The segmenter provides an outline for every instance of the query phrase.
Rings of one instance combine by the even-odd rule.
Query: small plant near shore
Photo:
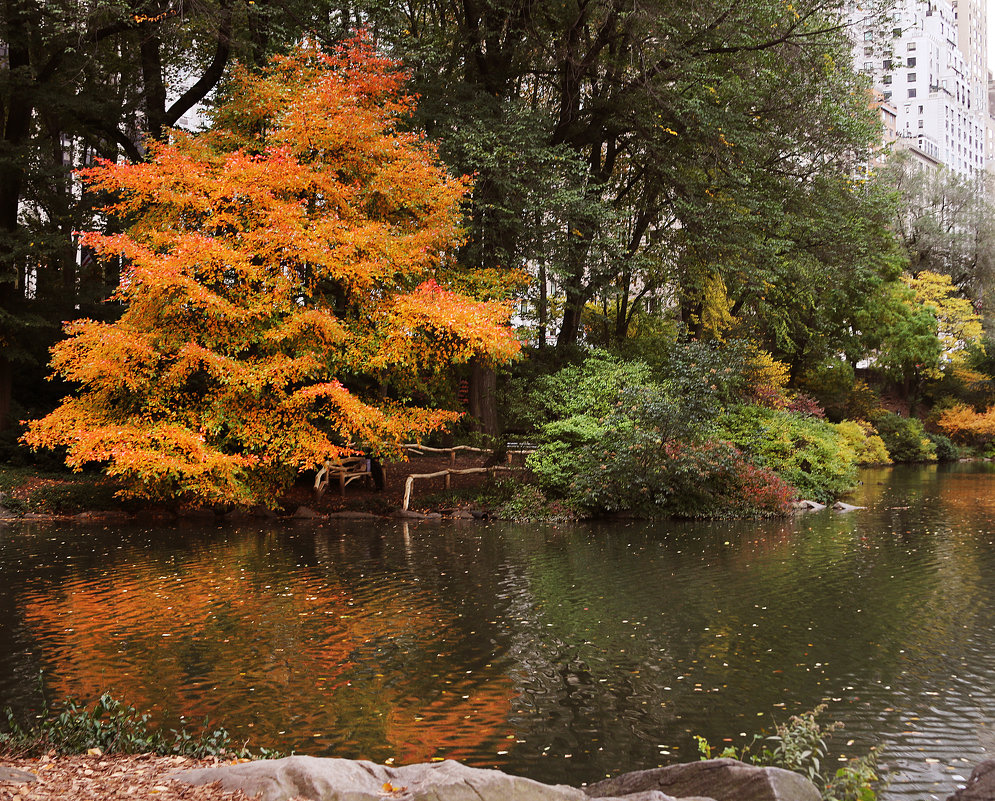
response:
[[[829,753],[828,742],[833,733],[844,726],[839,721],[824,726],[816,719],[828,708],[823,703],[812,710],[791,717],[784,723],[775,724],[775,733],[766,736],[758,734],[747,744],[739,748],[728,746],[717,753],[704,737],[696,737],[701,758],[708,759],[715,757],[731,758],[757,765],[783,768],[803,775],[819,788],[824,801],[874,801],[877,797],[873,784],[878,780],[875,770],[876,754],[873,750],[868,756],[851,759],[832,773],[825,762]]]
[[[46,704],[36,723],[22,726],[9,706],[5,711],[7,731],[0,731],[0,754],[12,757],[36,756],[53,750],[59,755],[82,754],[98,749],[100,753],[179,755],[197,758],[216,756],[244,758],[274,758],[282,755],[265,748],[252,753],[245,745],[234,745],[228,731],[222,727],[210,727],[206,718],[200,734],[189,733],[181,720],[181,729],[173,729],[167,734],[150,726],[150,714],[142,713],[106,693],[90,708],[75,699],[67,699],[62,710],[57,713]]]

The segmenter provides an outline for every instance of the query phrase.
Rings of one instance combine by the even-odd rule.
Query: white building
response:
[[[911,150],[925,161],[943,164],[958,174],[971,178],[985,169],[988,116],[986,21],[984,0],[959,0],[958,4],[944,0],[894,0],[887,15],[865,11],[858,2],[851,6],[850,20],[856,66],[870,76],[885,102],[895,108],[896,146]],[[962,29],[965,37],[963,48],[959,44]]]

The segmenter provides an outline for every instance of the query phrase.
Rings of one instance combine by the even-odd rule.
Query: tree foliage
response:
[[[447,176],[421,135],[400,130],[414,100],[399,91],[405,76],[361,38],[329,54],[308,46],[277,60],[259,76],[240,71],[208,134],[175,134],[170,142],[151,143],[147,162],[119,165],[108,161],[83,172],[91,187],[119,198],[107,211],[135,221],[126,234],[87,233],[84,241],[104,255],[117,254],[127,262],[116,297],[128,305],[119,322],[78,321],[67,326],[69,337],[54,348],[52,364],[57,373],[82,386],[82,393],[31,426],[25,440],[34,447],[65,445],[71,467],[97,461],[145,496],[185,495],[204,502],[275,502],[273,495],[299,471],[357,445],[381,454],[454,420],[455,412],[421,407],[407,396],[412,379],[476,357],[496,362],[512,358],[519,349],[502,304],[474,300],[444,287],[435,278],[441,258],[458,240],[459,207],[467,185]]]

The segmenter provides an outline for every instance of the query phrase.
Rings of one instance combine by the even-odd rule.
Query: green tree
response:
[[[915,277],[924,271],[948,275],[964,295],[979,305],[990,301],[986,294],[990,289],[995,272],[995,209],[989,199],[989,177],[962,177],[945,168],[926,170],[909,154],[900,152],[894,155],[881,172],[880,180],[898,194],[899,202],[895,208],[893,226],[908,256],[909,272]]]

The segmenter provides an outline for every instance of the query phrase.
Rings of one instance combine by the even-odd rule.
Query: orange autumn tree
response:
[[[47,417],[31,422],[24,440],[34,448],[64,446],[72,468],[95,462],[124,481],[127,493],[149,498],[182,497],[201,503],[272,503],[300,470],[359,446],[382,455],[451,423],[459,414],[414,404],[391,386],[405,386],[405,377],[429,375],[474,358],[496,363],[514,358],[519,344],[507,324],[510,309],[499,303],[477,301],[441,286],[442,263],[458,241],[459,210],[467,182],[448,177],[425,138],[402,127],[414,101],[401,90],[405,75],[361,36],[329,55],[309,46],[276,60],[261,76],[240,71],[209,132],[193,135],[177,132],[169,143],[150,142],[147,162],[119,165],[107,162],[81,172],[91,187],[117,198],[107,212],[133,222],[126,234],[85,233],[82,240],[105,256],[120,256],[127,265],[115,297],[128,305],[118,323],[81,320],[67,325],[68,338],[53,348],[52,369],[82,388]]]

